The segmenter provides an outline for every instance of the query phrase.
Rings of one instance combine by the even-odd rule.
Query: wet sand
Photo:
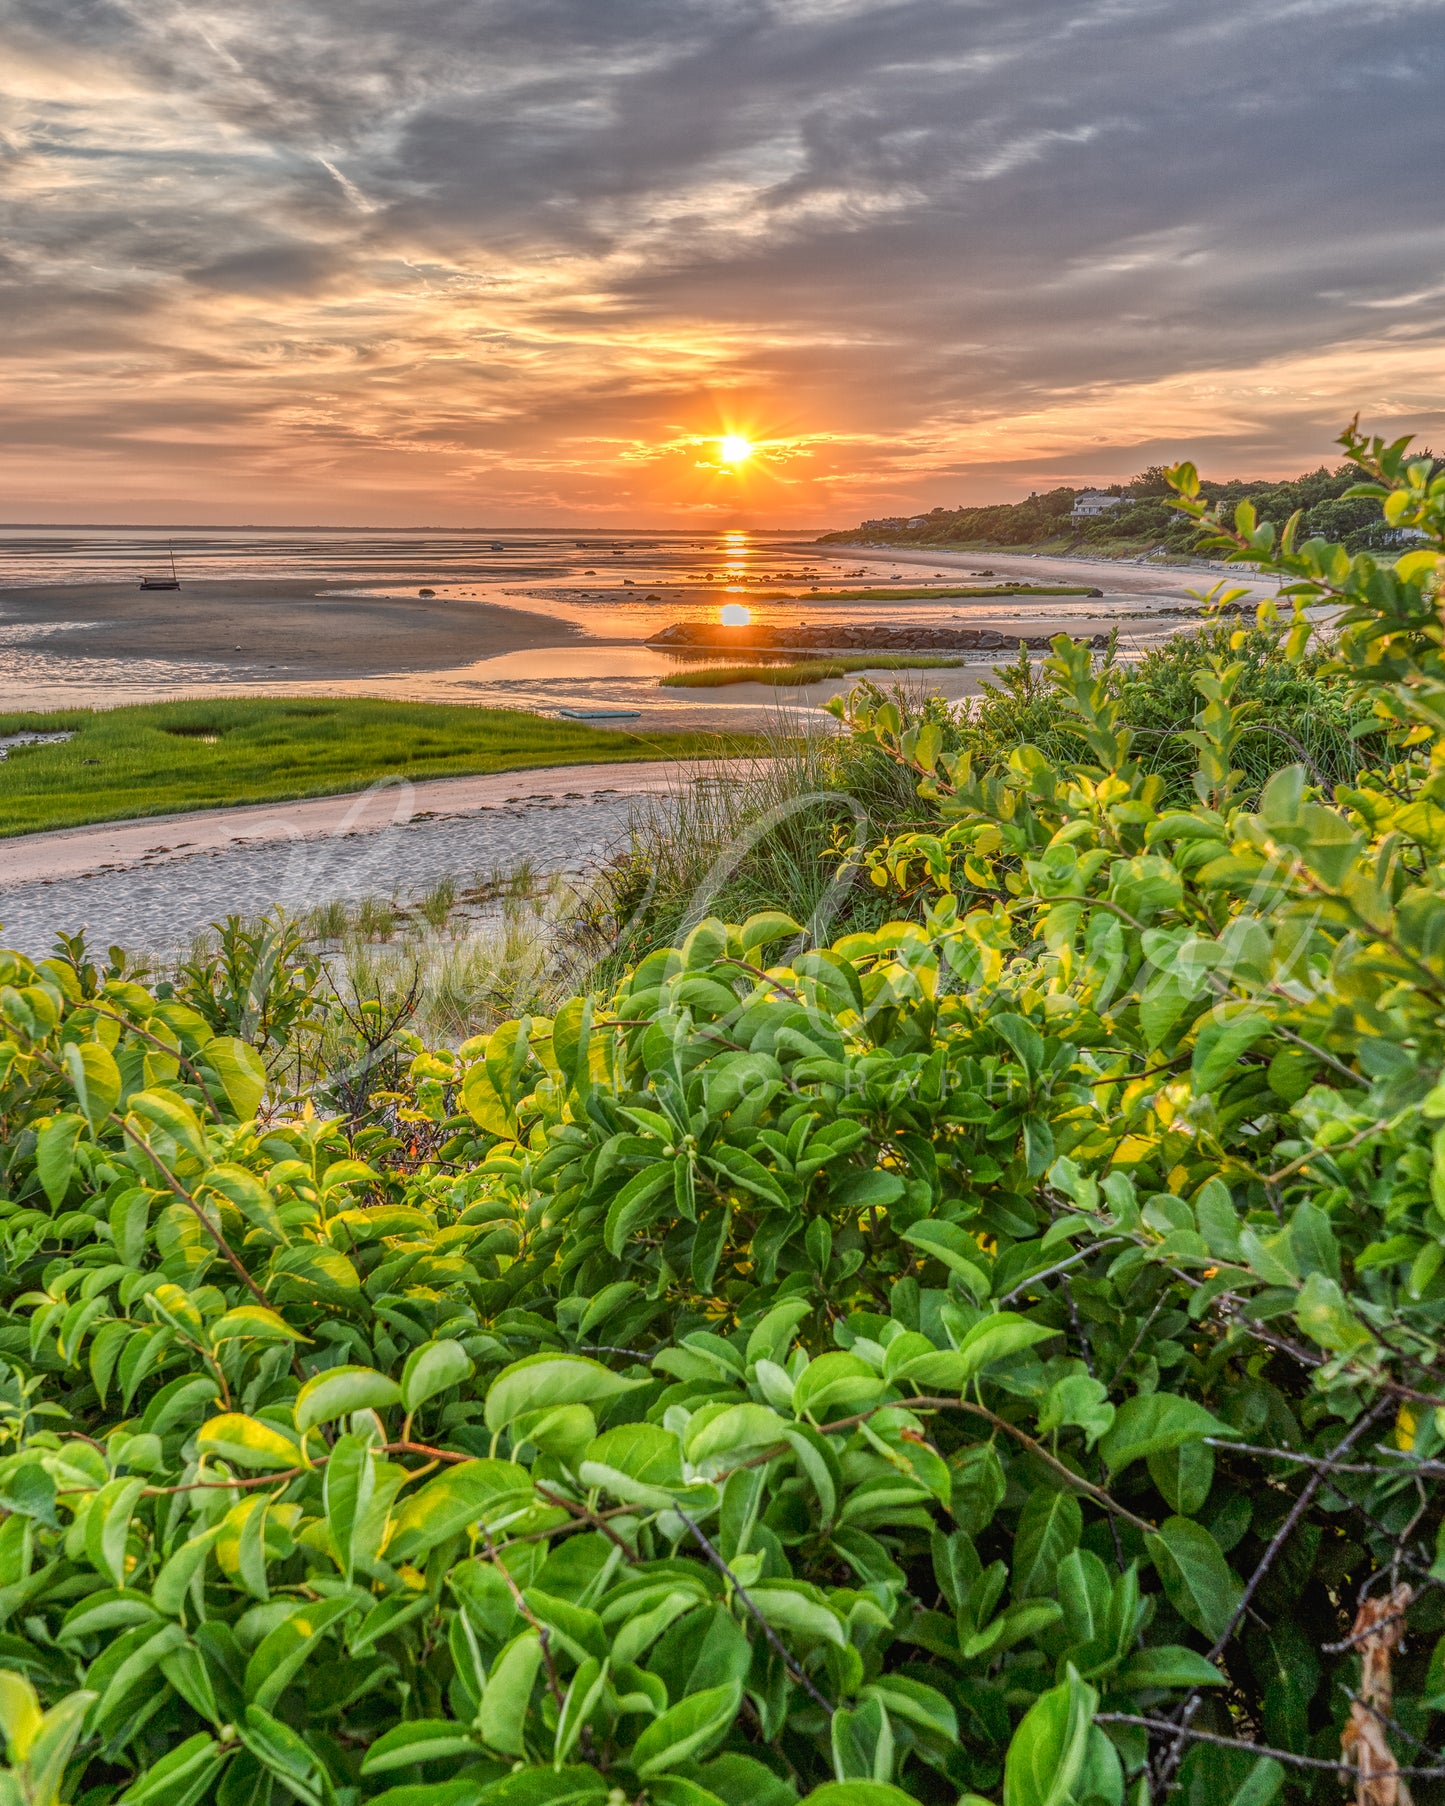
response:
[[[0,622],[10,646],[65,660],[130,659],[215,665],[218,676],[274,670],[292,680],[332,681],[455,667],[505,653],[573,643],[583,636],[575,625],[522,609],[457,598],[327,594],[313,581],[188,581],[180,591],[141,591],[136,584],[35,585],[0,589]]]

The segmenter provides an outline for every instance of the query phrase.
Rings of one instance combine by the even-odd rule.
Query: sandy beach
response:
[[[6,844],[0,875],[0,943],[39,957],[50,952],[56,932],[88,927],[96,940],[156,952],[185,945],[213,921],[232,913],[258,917],[278,905],[293,913],[332,901],[354,903],[367,896],[415,895],[435,880],[513,871],[525,862],[538,872],[583,875],[627,841],[631,808],[641,795],[665,796],[693,781],[689,767],[670,760],[629,765],[596,765],[375,785],[365,792],[289,803],[193,812],[30,835]]]

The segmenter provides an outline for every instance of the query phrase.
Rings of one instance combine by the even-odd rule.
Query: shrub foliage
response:
[[[1328,793],[1298,764],[1241,801],[1242,662],[1223,649],[1199,678],[1191,795],[1171,801],[1087,650],[1060,639],[1053,665],[1078,751],[1068,763],[1024,745],[982,777],[939,726],[860,693],[849,716],[858,741],[915,774],[933,819],[868,850],[877,889],[907,895],[916,915],[816,948],[781,910],[701,923],[615,984],[452,1051],[417,1047],[383,1123],[271,1108],[265,1065],[231,1020],[93,967],[75,942],[42,963],[0,955],[3,1309],[0,1313],[0,1717],[9,1745],[0,1801],[435,1806],[788,1806],[989,1800],[1047,1806],[1336,1799],[1344,1759],[1388,1785],[1441,1771],[1429,1741],[1445,1686],[1436,1538],[1445,1425],[1445,806],[1445,663],[1435,591],[1445,539],[1445,482],[1397,446],[1347,439],[1394,523],[1431,539],[1390,566],[1207,509],[1186,466],[1173,480],[1216,551],[1279,571],[1297,608],[1290,649],[1302,650],[1312,603],[1340,605],[1335,664],[1370,705],[1382,762]]]

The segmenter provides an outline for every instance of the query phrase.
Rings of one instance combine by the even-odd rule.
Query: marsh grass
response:
[[[423,895],[416,906],[417,913],[430,928],[439,931],[445,928],[457,903],[458,893],[456,882],[450,878],[443,878],[432,885]]]
[[[346,933],[350,924],[348,911],[344,902],[331,900],[316,907],[309,912],[306,923],[309,933],[317,939],[324,941],[339,941]]]
[[[388,942],[396,932],[398,916],[397,905],[391,900],[369,896],[363,898],[356,907],[354,920],[356,933],[362,940],[370,942]]]
[[[522,712],[449,704],[400,703],[356,698],[229,698],[125,706],[113,709],[0,714],[0,735],[70,732],[69,740],[13,747],[0,765],[0,837],[110,820],[361,790],[383,778],[417,779],[582,764],[693,757],[718,751],[717,734],[646,734],[605,730]]]
[[[878,602],[909,600],[994,599],[1003,596],[1084,596],[1092,593],[1092,585],[1040,585],[1001,581],[996,585],[955,587],[927,586],[911,587],[907,585],[811,593],[763,592],[758,599],[779,601]]]
[[[671,673],[659,679],[659,687],[712,688],[747,682],[761,683],[777,687],[795,687],[838,678],[864,671],[891,671],[961,667],[969,662],[966,657],[882,654],[832,657],[785,663],[762,663],[708,667]]]

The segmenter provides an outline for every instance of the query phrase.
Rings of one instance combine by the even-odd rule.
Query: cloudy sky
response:
[[[449,0],[0,0],[0,518],[12,521],[443,523],[820,524],[1121,476],[1183,454],[1214,475],[1290,473],[1331,458],[1330,440],[1356,408],[1374,429],[1445,440],[1445,0]],[[723,432],[759,446],[735,468],[717,457]]]

